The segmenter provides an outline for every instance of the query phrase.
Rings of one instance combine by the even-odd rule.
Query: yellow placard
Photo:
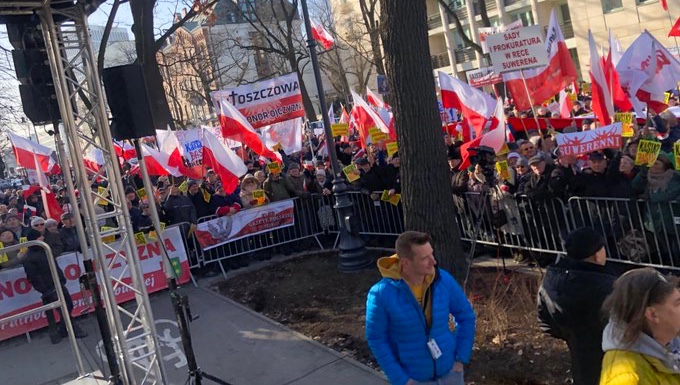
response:
[[[669,100],[671,96],[671,93],[669,92],[664,92],[664,104],[668,104]]]
[[[272,162],[267,164],[267,167],[270,173],[278,174],[281,173],[281,167],[279,163],[277,162]]]
[[[331,128],[333,137],[341,136],[345,136],[349,135],[349,124],[347,123],[338,123],[336,124],[331,124]]]
[[[166,226],[165,222],[161,222],[159,223],[161,232],[164,232]]]
[[[387,156],[391,158],[398,150],[398,143],[396,142],[388,142],[390,143],[386,143]]]
[[[19,243],[24,243],[28,242],[28,241],[27,237],[20,237],[19,239]]]
[[[578,95],[575,93],[569,93],[567,94],[569,98],[573,101],[577,101],[578,99]]]
[[[178,187],[178,190],[183,193],[186,193],[188,190],[188,183],[185,179]]]
[[[509,166],[506,160],[502,161],[500,161],[496,163],[496,169],[500,177],[504,180],[509,180],[510,178]]]
[[[369,128],[369,134],[373,143],[376,143],[380,141],[388,139],[387,138],[387,134],[386,134],[381,131],[376,127],[373,127]]]
[[[107,190],[105,187],[99,186],[98,186],[97,190],[97,194],[103,197],[105,197],[109,194],[107,194]],[[105,206],[109,203],[107,201],[101,198],[98,198],[97,200],[97,204],[101,206]]]
[[[136,191],[137,196],[141,199],[139,200],[145,200],[147,196],[147,194],[145,188],[141,188]]]
[[[256,205],[261,205],[265,203],[266,198],[265,191],[261,189],[257,189],[252,191],[252,195],[255,201],[256,200],[257,201]]]
[[[383,201],[388,202],[396,206],[400,201],[401,194],[397,194],[389,195],[389,191],[388,190],[384,190],[381,196],[381,201]]]
[[[153,230],[148,233],[148,239],[152,241],[154,241],[158,240],[158,236],[156,231],[154,230]]]
[[[0,255],[0,263],[3,263],[8,262],[9,259],[7,254],[5,253],[1,254]],[[0,248],[3,248],[4,246],[4,245],[1,241],[0,243]]]
[[[638,147],[636,156],[635,161],[635,165],[645,165],[648,167],[652,166],[656,160],[659,154],[661,147],[661,143],[657,141],[647,140],[640,140]]]
[[[145,234],[142,232],[138,232],[134,234],[135,240],[137,245],[144,245],[147,243],[146,240]]]
[[[615,122],[630,123],[634,122],[633,121],[633,114],[631,113],[615,113]]]
[[[634,136],[635,132],[634,127],[632,123],[625,123],[623,124],[622,125],[622,137],[625,138],[629,138]]]
[[[506,154],[510,152],[509,148],[507,144],[508,143],[503,143],[503,145],[498,151],[496,154],[497,156],[501,156]]]
[[[277,142],[272,148],[273,151],[279,151],[283,148],[281,143],[279,142]]]
[[[101,241],[105,243],[110,243],[115,241],[115,235],[108,235],[110,236],[105,236],[101,237]],[[101,228],[101,232],[105,232],[113,229],[112,227],[102,226]]]
[[[674,152],[675,164],[675,168],[676,170],[680,170],[680,142],[675,142],[674,145]]]
[[[356,165],[353,163],[343,168],[343,171],[345,175],[348,182],[351,183],[359,179],[360,178],[360,174],[357,169]]]

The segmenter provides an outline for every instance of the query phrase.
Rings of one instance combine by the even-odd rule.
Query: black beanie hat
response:
[[[34,229],[30,229],[32,230],[28,231],[27,236],[26,236],[28,241],[30,241],[38,239],[42,234],[38,231]]]
[[[567,257],[577,260],[582,260],[591,256],[604,247],[605,247],[605,239],[598,231],[592,228],[584,227],[575,230],[568,235],[564,245],[567,253]]]

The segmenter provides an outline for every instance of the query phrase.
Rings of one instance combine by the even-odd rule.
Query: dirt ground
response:
[[[318,254],[301,257],[278,263],[219,282],[213,289],[269,317],[340,352],[346,353],[370,367],[378,369],[365,340],[364,331],[366,293],[380,277],[376,268],[353,274],[341,274],[337,268],[337,253],[323,252]],[[565,344],[541,333],[536,324],[535,296],[541,277],[517,273],[506,276],[496,268],[474,268],[471,274],[469,294],[478,318],[476,339],[472,361],[466,369],[466,383],[480,385],[501,385],[518,384],[529,385],[570,383],[568,351]]]

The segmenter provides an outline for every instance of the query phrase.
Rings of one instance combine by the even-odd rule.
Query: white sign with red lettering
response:
[[[0,317],[5,317],[38,307],[42,305],[41,294],[34,290],[28,280],[22,267],[0,271]],[[147,291],[151,293],[167,288],[167,283],[162,265],[163,263],[159,241],[137,246],[139,256]],[[84,272],[81,255],[77,253],[68,253],[61,256],[56,259],[66,278],[66,287],[71,295],[74,305],[74,315],[92,311],[87,301],[83,296],[80,290],[79,278]],[[184,283],[190,280],[189,264],[179,228],[175,227],[168,227],[163,234],[164,242],[170,260],[182,266],[182,274],[178,279],[178,283]],[[24,317],[8,323],[0,324],[0,341],[47,326],[47,321],[43,312]],[[110,275],[118,277],[124,273],[123,282],[130,283],[130,277],[124,260],[118,257],[110,267]],[[116,301],[120,303],[128,301],[134,298],[134,293],[120,285],[115,291]],[[110,263],[114,257],[112,253],[106,256]],[[112,247],[118,249],[122,247],[113,242]]]
[[[474,70],[467,71],[466,74],[469,85],[475,87],[480,87],[486,85],[498,84],[502,82],[502,75],[496,73],[493,67],[483,67],[478,69]]]
[[[544,66],[548,64],[548,59],[546,50],[543,41],[541,26],[531,26],[520,29],[487,36],[487,42],[492,63],[496,73],[500,73]]]
[[[252,235],[276,229],[294,225],[294,204],[293,200],[284,200],[244,210],[230,216],[223,216],[207,221],[198,223],[197,227],[194,233],[201,247],[205,250]]]
[[[518,20],[504,26],[487,27],[477,28],[480,36],[480,44],[484,53],[489,53],[487,42],[487,36],[513,30],[522,29],[523,25],[521,20]]]
[[[620,148],[622,143],[622,123],[618,122],[617,123],[596,129],[583,132],[577,132],[565,134],[558,133],[556,139],[558,145],[560,150],[560,154],[565,155],[580,155],[608,148]]]
[[[257,128],[298,117],[304,117],[304,107],[297,73],[291,73],[279,77],[250,84],[245,84],[234,88],[212,92],[211,95],[216,111],[220,111],[218,100],[225,99],[235,106],[247,119],[253,128]]]

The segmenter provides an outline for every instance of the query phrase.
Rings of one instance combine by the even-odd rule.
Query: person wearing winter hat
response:
[[[44,304],[48,304],[58,300],[54,281],[49,266],[48,257],[45,249],[40,246],[29,246],[26,254],[21,260],[27,278],[35,290],[41,293],[41,298]],[[54,316],[53,310],[47,310],[46,315],[50,329],[50,338],[52,343],[56,344],[60,342],[62,338],[67,336],[67,330],[63,321],[57,325]],[[66,305],[70,315],[73,310],[73,301],[65,285],[66,279],[61,268],[57,265],[56,267],[58,276]],[[39,230],[31,229],[27,234],[28,241],[38,240],[43,241],[44,239],[42,234]],[[74,333],[76,338],[82,338],[87,337],[87,333],[83,332],[74,322],[73,327]],[[60,318],[64,319],[59,308]]]
[[[538,293],[538,317],[539,327],[546,333],[556,338],[566,341],[570,352],[574,385],[598,385],[603,355],[601,344],[605,323],[601,316],[600,309],[605,299],[611,292],[616,277],[606,267],[606,258],[605,239],[596,229],[583,227],[575,230],[567,236],[565,243],[566,257],[559,258],[557,262],[548,267],[545,277]]]

